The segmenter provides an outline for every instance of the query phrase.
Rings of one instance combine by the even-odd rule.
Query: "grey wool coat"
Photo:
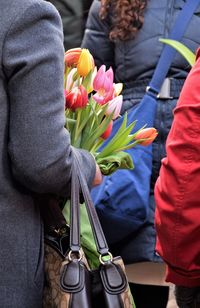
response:
[[[70,145],[69,133],[64,129],[64,120],[63,73],[64,69],[63,60],[64,55],[63,40],[63,32],[60,18],[57,11],[52,4],[42,0],[0,0],[0,7],[0,142],[0,308],[41,308],[42,300],[43,272],[43,248],[42,225],[38,206],[34,201],[34,194],[53,194],[66,197],[68,193],[73,151],[78,151],[88,184],[92,182],[95,172],[95,161],[88,152],[75,150]]]

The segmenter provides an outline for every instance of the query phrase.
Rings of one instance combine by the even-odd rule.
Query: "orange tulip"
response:
[[[72,48],[74,49],[69,49],[69,50],[65,52],[65,56],[64,59],[66,66],[70,67],[73,66],[77,66],[82,50],[81,48]]]
[[[134,139],[140,141],[139,144],[145,146],[147,146],[152,143],[157,136],[158,134],[157,130],[155,128],[151,127],[152,128],[145,128],[139,131],[134,137]],[[141,138],[141,142],[140,140]]]

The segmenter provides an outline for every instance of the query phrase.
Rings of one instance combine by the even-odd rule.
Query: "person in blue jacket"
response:
[[[122,82],[124,86],[123,91],[124,100],[122,110],[122,114],[138,103],[145,93],[146,87],[150,81],[164,45],[160,42],[158,38],[167,38],[172,27],[185,2],[181,0],[128,0],[94,0],[89,13],[86,29],[82,43],[82,47],[89,49],[93,56],[98,67],[105,63],[107,68],[112,67],[114,71],[116,82]],[[166,307],[168,298],[168,288],[164,282],[165,265],[155,251],[155,242],[156,236],[154,224],[154,213],[155,209],[154,194],[154,185],[159,173],[161,160],[165,155],[165,142],[173,120],[173,112],[182,87],[190,67],[181,55],[177,53],[172,63],[166,79],[167,91],[162,98],[157,100],[157,111],[154,126],[159,132],[158,136],[153,144],[153,163],[151,181],[151,188],[149,200],[149,213],[147,219],[141,227],[122,236],[124,224],[117,229],[113,230],[113,221],[109,215],[111,204],[96,203],[95,199],[98,194],[95,189],[94,200],[104,231],[113,253],[121,255],[125,261],[128,276],[135,301],[137,307],[142,308],[152,307],[162,308]],[[192,50],[196,50],[200,42],[199,30],[200,20],[200,4],[194,14],[181,41]],[[122,201],[118,210],[122,216],[125,207]],[[107,187],[112,190],[111,181]],[[123,186],[123,178],[119,179]],[[132,210],[126,208],[127,212]]]

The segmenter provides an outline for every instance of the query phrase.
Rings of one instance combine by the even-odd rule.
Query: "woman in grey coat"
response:
[[[94,0],[90,10],[82,46],[89,49],[95,59],[95,63],[99,66],[103,64],[114,69],[116,82],[122,82],[124,86],[123,91],[124,100],[122,113],[138,104],[145,93],[146,87],[150,81],[164,45],[160,42],[158,38],[167,38],[172,27],[186,0]],[[129,281],[133,282],[131,286],[137,307],[142,308],[150,307],[157,308],[166,307],[167,297],[167,288],[164,279],[164,265],[155,251],[155,245],[156,237],[154,225],[154,212],[155,208],[154,195],[154,185],[159,173],[161,160],[165,155],[165,143],[173,118],[173,110],[185,79],[190,69],[188,64],[178,52],[171,65],[166,81],[168,93],[157,101],[157,112],[154,125],[159,133],[153,145],[153,163],[149,201],[149,213],[142,226],[134,231],[130,231],[125,223],[117,228],[113,213],[114,209],[119,217],[130,213],[130,221],[132,210],[134,206],[134,196],[127,206],[125,202],[127,196],[124,184],[129,185],[118,175],[120,187],[123,191],[119,198],[121,202],[115,206],[115,198],[110,197],[117,181],[117,171],[113,176],[116,181],[112,180],[112,175],[104,180],[105,194],[105,199],[98,197],[98,188],[94,190],[93,196],[100,219],[106,236],[114,254],[121,254],[126,264]],[[200,20],[200,4],[191,19],[183,37],[182,42],[194,51],[199,46],[200,40],[199,32]]]
[[[89,185],[99,182],[101,175],[96,167],[94,159],[88,152],[73,149],[70,143],[69,133],[65,130],[63,84],[64,61],[63,34],[60,17],[52,4],[42,0],[0,0],[0,7],[0,134],[0,308],[38,308],[42,306],[43,270],[43,240],[42,225],[39,208],[34,199],[34,194],[53,194],[65,197],[69,194],[69,186],[71,167],[73,159],[72,152],[77,151],[87,180]]]

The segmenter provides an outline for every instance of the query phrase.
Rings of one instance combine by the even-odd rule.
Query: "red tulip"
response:
[[[66,66],[70,67],[71,66],[77,66],[82,50],[81,48],[72,48],[74,49],[70,49],[65,52],[65,56],[64,59]]]
[[[113,123],[112,119],[111,121],[108,125],[106,129],[102,135],[101,136],[102,139],[107,139],[110,135],[112,131]]]
[[[88,95],[86,90],[81,84],[79,87],[75,87],[69,92],[65,91],[66,104],[65,107],[70,109],[74,111],[78,108],[83,108],[87,105],[88,99]]]
[[[140,141],[138,140],[142,139],[141,142],[139,142],[140,145],[147,146],[152,143],[157,136],[158,134],[157,130],[155,128],[151,127],[152,128],[145,128],[139,131],[134,137],[134,139]]]

